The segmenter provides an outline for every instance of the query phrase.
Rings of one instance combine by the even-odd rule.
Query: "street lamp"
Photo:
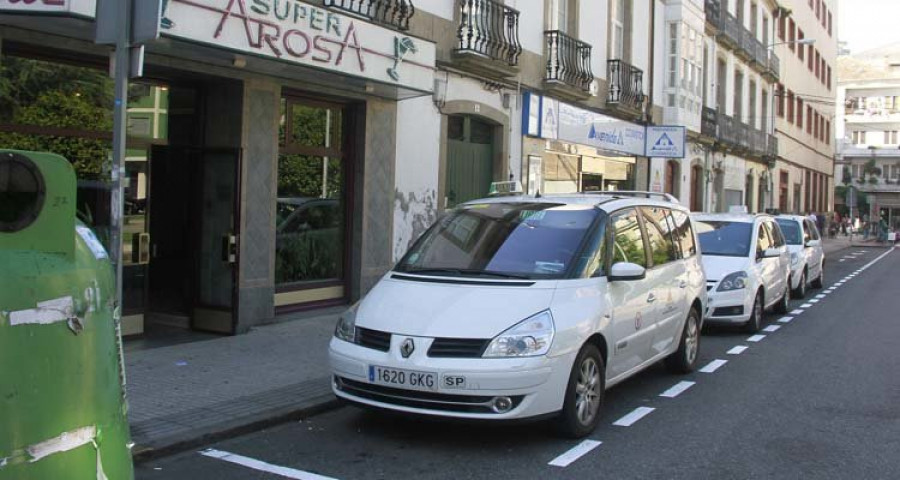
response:
[[[816,38],[805,38],[803,39],[795,40],[791,41],[787,41],[779,42],[768,45],[767,49],[771,49],[776,46],[788,44],[811,45],[816,43]]]

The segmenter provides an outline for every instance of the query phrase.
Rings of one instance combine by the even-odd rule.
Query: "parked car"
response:
[[[822,288],[824,280],[824,268],[825,258],[822,246],[822,241],[817,227],[808,217],[793,215],[779,215],[776,220],[784,235],[791,257],[791,275],[792,281],[791,288],[794,297],[800,299],[804,298],[810,281],[813,288]]]
[[[764,310],[773,307],[779,312],[785,312],[789,309],[791,279],[790,256],[783,235],[773,216],[765,214],[698,214],[693,217],[698,234],[706,277],[709,302],[709,308],[706,320],[711,323],[742,324],[752,333],[761,329]]]
[[[335,395],[356,404],[418,414],[471,419],[498,420],[554,416],[562,432],[578,438],[591,432],[598,423],[605,390],[661,360],[674,372],[690,372],[696,364],[706,298],[705,279],[688,210],[676,203],[622,194],[581,195],[540,197],[512,196],[468,202],[449,212],[421,236],[394,268],[366,296],[341,317],[329,347]]]

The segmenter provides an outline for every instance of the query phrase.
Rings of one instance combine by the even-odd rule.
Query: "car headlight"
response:
[[[344,313],[340,316],[335,329],[334,336],[339,339],[352,343],[355,343],[355,338],[356,328],[355,326],[358,303],[352,306]]]
[[[800,258],[797,252],[793,252],[792,254],[791,252],[791,265],[793,266],[798,264],[800,259]]]
[[[538,356],[546,354],[549,350],[555,333],[555,328],[552,316],[548,309],[524,320],[505,331],[493,339],[485,351],[482,357],[517,357]]]
[[[719,284],[717,291],[723,292],[742,289],[746,287],[748,278],[747,273],[743,271],[728,274]]]

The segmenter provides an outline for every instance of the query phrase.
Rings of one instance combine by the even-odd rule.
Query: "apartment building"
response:
[[[781,61],[781,80],[778,84],[774,101],[775,119],[779,148],[778,160],[772,171],[773,196],[771,206],[783,212],[828,212],[832,210],[834,179],[834,146],[836,79],[835,69],[838,45],[836,27],[836,2],[832,0],[791,0],[784,3],[783,15],[777,18],[777,37],[773,46]]]
[[[838,210],[855,218],[885,219],[892,228],[900,228],[900,139],[897,134],[900,129],[900,42],[853,55],[840,57],[837,64],[837,150],[834,174],[836,181],[835,205]],[[859,192],[852,203],[847,201],[846,192],[851,185]],[[848,203],[852,204],[854,212],[849,212]]]

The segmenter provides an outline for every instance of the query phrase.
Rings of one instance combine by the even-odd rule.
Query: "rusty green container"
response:
[[[76,221],[76,179],[72,166],[65,158],[47,153],[0,150],[0,480],[39,480],[74,479],[121,480],[133,479],[118,313],[114,303],[115,287],[112,266],[104,249],[90,229]]]

